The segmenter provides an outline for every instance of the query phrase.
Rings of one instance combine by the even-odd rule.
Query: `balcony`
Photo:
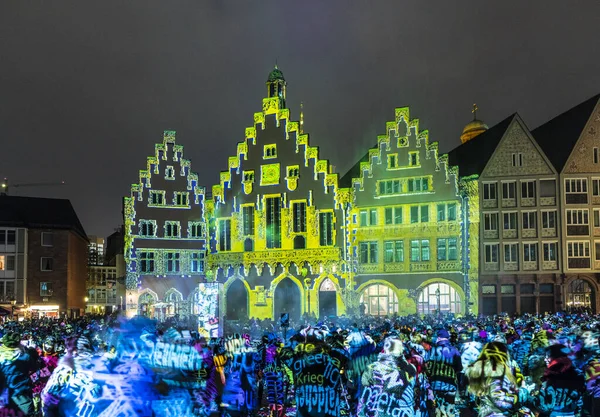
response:
[[[543,228],[541,231],[541,236],[544,237],[556,237],[556,229],[554,228]]]
[[[483,202],[482,207],[485,208],[497,208],[498,206],[498,204],[497,199],[484,199]]]
[[[536,199],[534,198],[521,198],[521,206],[524,207],[534,207],[536,204]]]
[[[523,264],[523,270],[526,271],[534,271],[538,269],[538,262],[536,261],[524,261]]]
[[[557,270],[558,268],[558,262],[556,261],[543,261],[542,265],[542,269],[545,270]]]
[[[503,267],[504,271],[517,271],[519,270],[519,266],[518,262],[504,262]]]
[[[499,236],[498,230],[484,230],[484,239],[498,239],[498,234]]]
[[[502,235],[504,239],[515,239],[518,237],[517,230],[515,229],[505,229],[504,231],[503,229]]]
[[[484,271],[499,271],[499,263],[490,263],[486,262],[485,264],[484,262]]]
[[[552,197],[540,197],[540,205],[543,206],[555,206],[556,204],[556,197]]]
[[[522,238],[536,238],[537,236],[537,229],[533,228],[529,228],[531,229],[523,229],[522,232]]]

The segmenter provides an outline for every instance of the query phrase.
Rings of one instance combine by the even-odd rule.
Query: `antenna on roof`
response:
[[[300,104],[300,114],[299,129],[299,133],[301,134],[303,133],[304,117],[304,105],[302,101]]]
[[[478,109],[478,107],[475,102],[473,105],[472,111],[474,119],[472,120],[476,120],[476,113]]]
[[[0,186],[0,195],[8,195],[9,191],[9,188],[32,187],[55,186],[65,185],[65,181],[55,182],[51,182],[29,183],[25,183],[11,184],[9,187],[9,182],[8,178],[4,178]]]

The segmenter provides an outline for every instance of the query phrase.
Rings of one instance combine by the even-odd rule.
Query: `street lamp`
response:
[[[309,277],[305,278],[304,282],[307,294],[307,308],[308,316],[310,319],[310,290],[311,278],[307,278]]]
[[[435,294],[437,298],[437,306],[438,316],[441,315],[441,308],[440,295],[441,295],[439,287],[439,285],[435,292]]]
[[[11,317],[14,321],[15,304],[16,305],[17,300],[14,298],[13,297],[10,301],[11,305]]]

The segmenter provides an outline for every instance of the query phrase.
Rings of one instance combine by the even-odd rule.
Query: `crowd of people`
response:
[[[328,417],[347,416],[373,417],[444,416],[537,416],[560,417],[600,416],[600,317],[583,311],[539,316],[445,317],[434,316],[305,318],[286,327],[269,320],[225,321],[223,337],[205,337],[192,321],[172,319],[160,323],[143,317],[129,318],[115,316],[8,321],[0,325],[0,416],[76,416],[80,417],[139,416],[268,416]]]

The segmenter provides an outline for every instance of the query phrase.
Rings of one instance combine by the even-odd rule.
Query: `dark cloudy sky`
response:
[[[121,197],[126,195],[165,129],[175,129],[193,168],[208,187],[214,183],[252,121],[254,111],[260,111],[267,75],[276,59],[288,82],[288,105],[297,120],[300,100],[305,102],[305,127],[324,158],[330,158],[343,174],[385,128],[385,121],[393,119],[395,107],[407,105],[445,152],[457,145],[462,127],[471,119],[471,103],[478,102],[479,116],[491,126],[517,110],[531,128],[600,91],[600,1],[451,1],[361,0],[269,1],[265,0],[121,1],[98,0],[94,1],[1,1],[0,11],[0,174],[17,183],[66,180],[66,187],[20,188],[18,195],[52,196],[71,199],[88,234],[107,235],[121,222]]]

